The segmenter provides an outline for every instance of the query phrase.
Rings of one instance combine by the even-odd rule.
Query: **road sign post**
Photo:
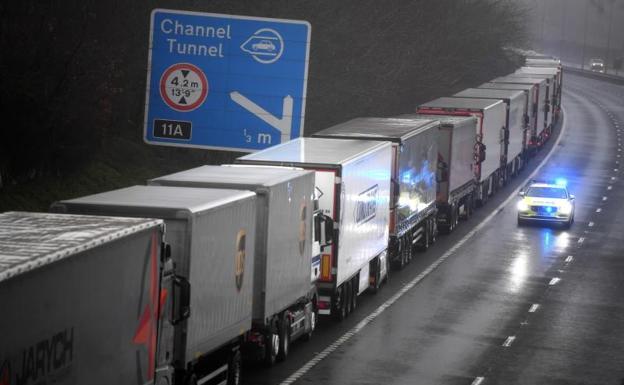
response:
[[[302,21],[262,18],[155,9],[151,16],[151,25],[144,128],[144,138],[147,143],[160,145],[194,147],[249,152],[265,148],[303,135],[310,40],[310,24]]]

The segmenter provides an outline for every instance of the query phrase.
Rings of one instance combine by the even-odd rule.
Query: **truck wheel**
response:
[[[345,283],[345,300],[346,316],[348,317],[352,310],[352,288],[351,281]]]
[[[242,377],[242,362],[241,355],[240,351],[236,351],[230,358],[228,365],[227,380],[227,385],[240,385]]]
[[[359,283],[357,279],[354,279],[352,284],[351,301],[351,312],[354,312],[357,307],[357,299],[358,295],[357,295]]]
[[[302,337],[304,341],[310,341],[316,327],[316,322],[317,316],[316,309],[314,306],[313,309],[310,314],[309,317],[310,328],[307,333],[305,333]]]
[[[290,332],[291,326],[289,317],[287,312],[284,312],[279,326],[279,349],[276,357],[278,361],[284,361],[288,357],[290,345]]]
[[[334,296],[335,298],[335,319],[340,322],[346,318],[345,299],[345,293],[344,286],[340,286]]]
[[[271,330],[266,334],[265,339],[266,343],[265,344],[265,354],[264,361],[265,365],[269,367],[274,365],[276,361],[279,350],[280,342],[280,337],[275,331],[273,327],[271,327]]]

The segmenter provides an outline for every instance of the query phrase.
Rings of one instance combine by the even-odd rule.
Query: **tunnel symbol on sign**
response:
[[[280,34],[275,30],[267,28],[262,28],[257,31],[240,46],[241,50],[251,55],[257,62],[264,64],[270,64],[276,62],[282,55],[284,48],[283,40]]]

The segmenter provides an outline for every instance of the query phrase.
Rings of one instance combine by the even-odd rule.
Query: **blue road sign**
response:
[[[303,135],[310,36],[310,24],[304,21],[262,18],[156,9],[151,14],[150,48],[148,70],[144,132],[145,141],[152,144],[220,149],[249,152],[265,148]]]

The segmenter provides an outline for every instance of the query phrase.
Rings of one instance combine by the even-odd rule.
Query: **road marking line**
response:
[[[585,239],[584,237],[580,237],[578,240],[578,243],[581,244],[583,243]]]
[[[572,255],[570,255],[565,259],[565,263],[568,264],[572,262],[574,258]]]
[[[594,222],[590,221],[588,224],[589,227],[593,227],[594,226]]]
[[[602,200],[605,201],[608,199],[606,196],[603,196]]]
[[[549,286],[553,286],[560,282],[560,278],[556,277],[552,278],[549,282]]]
[[[602,211],[602,209],[601,208],[597,208],[596,211],[598,213]]]
[[[479,376],[481,377],[476,377],[472,383],[470,384],[473,385],[479,385],[484,381],[484,377]]]
[[[502,345],[504,347],[510,347],[516,338],[515,336],[509,336],[507,338]]]
[[[532,304],[532,305],[528,311],[529,313],[533,313],[537,311],[539,309],[540,305],[538,304]]]
[[[511,192],[509,196],[480,223],[476,226],[454,245],[435,261],[425,270],[405,285],[396,293],[342,336],[322,351],[296,371],[280,383],[280,385],[289,385],[295,382],[321,361],[360,331],[400,298],[432,272],[449,257],[453,254],[485,226],[506,206],[513,200],[516,199],[523,186],[533,179],[553,155],[564,135],[567,129],[567,123],[568,119],[564,119],[560,133],[556,141],[550,151],[536,168],[525,180],[520,183],[518,188]],[[566,116],[566,110],[563,106],[562,111]]]
[[[611,190],[612,188],[612,187],[610,184],[607,188],[607,190]]]

